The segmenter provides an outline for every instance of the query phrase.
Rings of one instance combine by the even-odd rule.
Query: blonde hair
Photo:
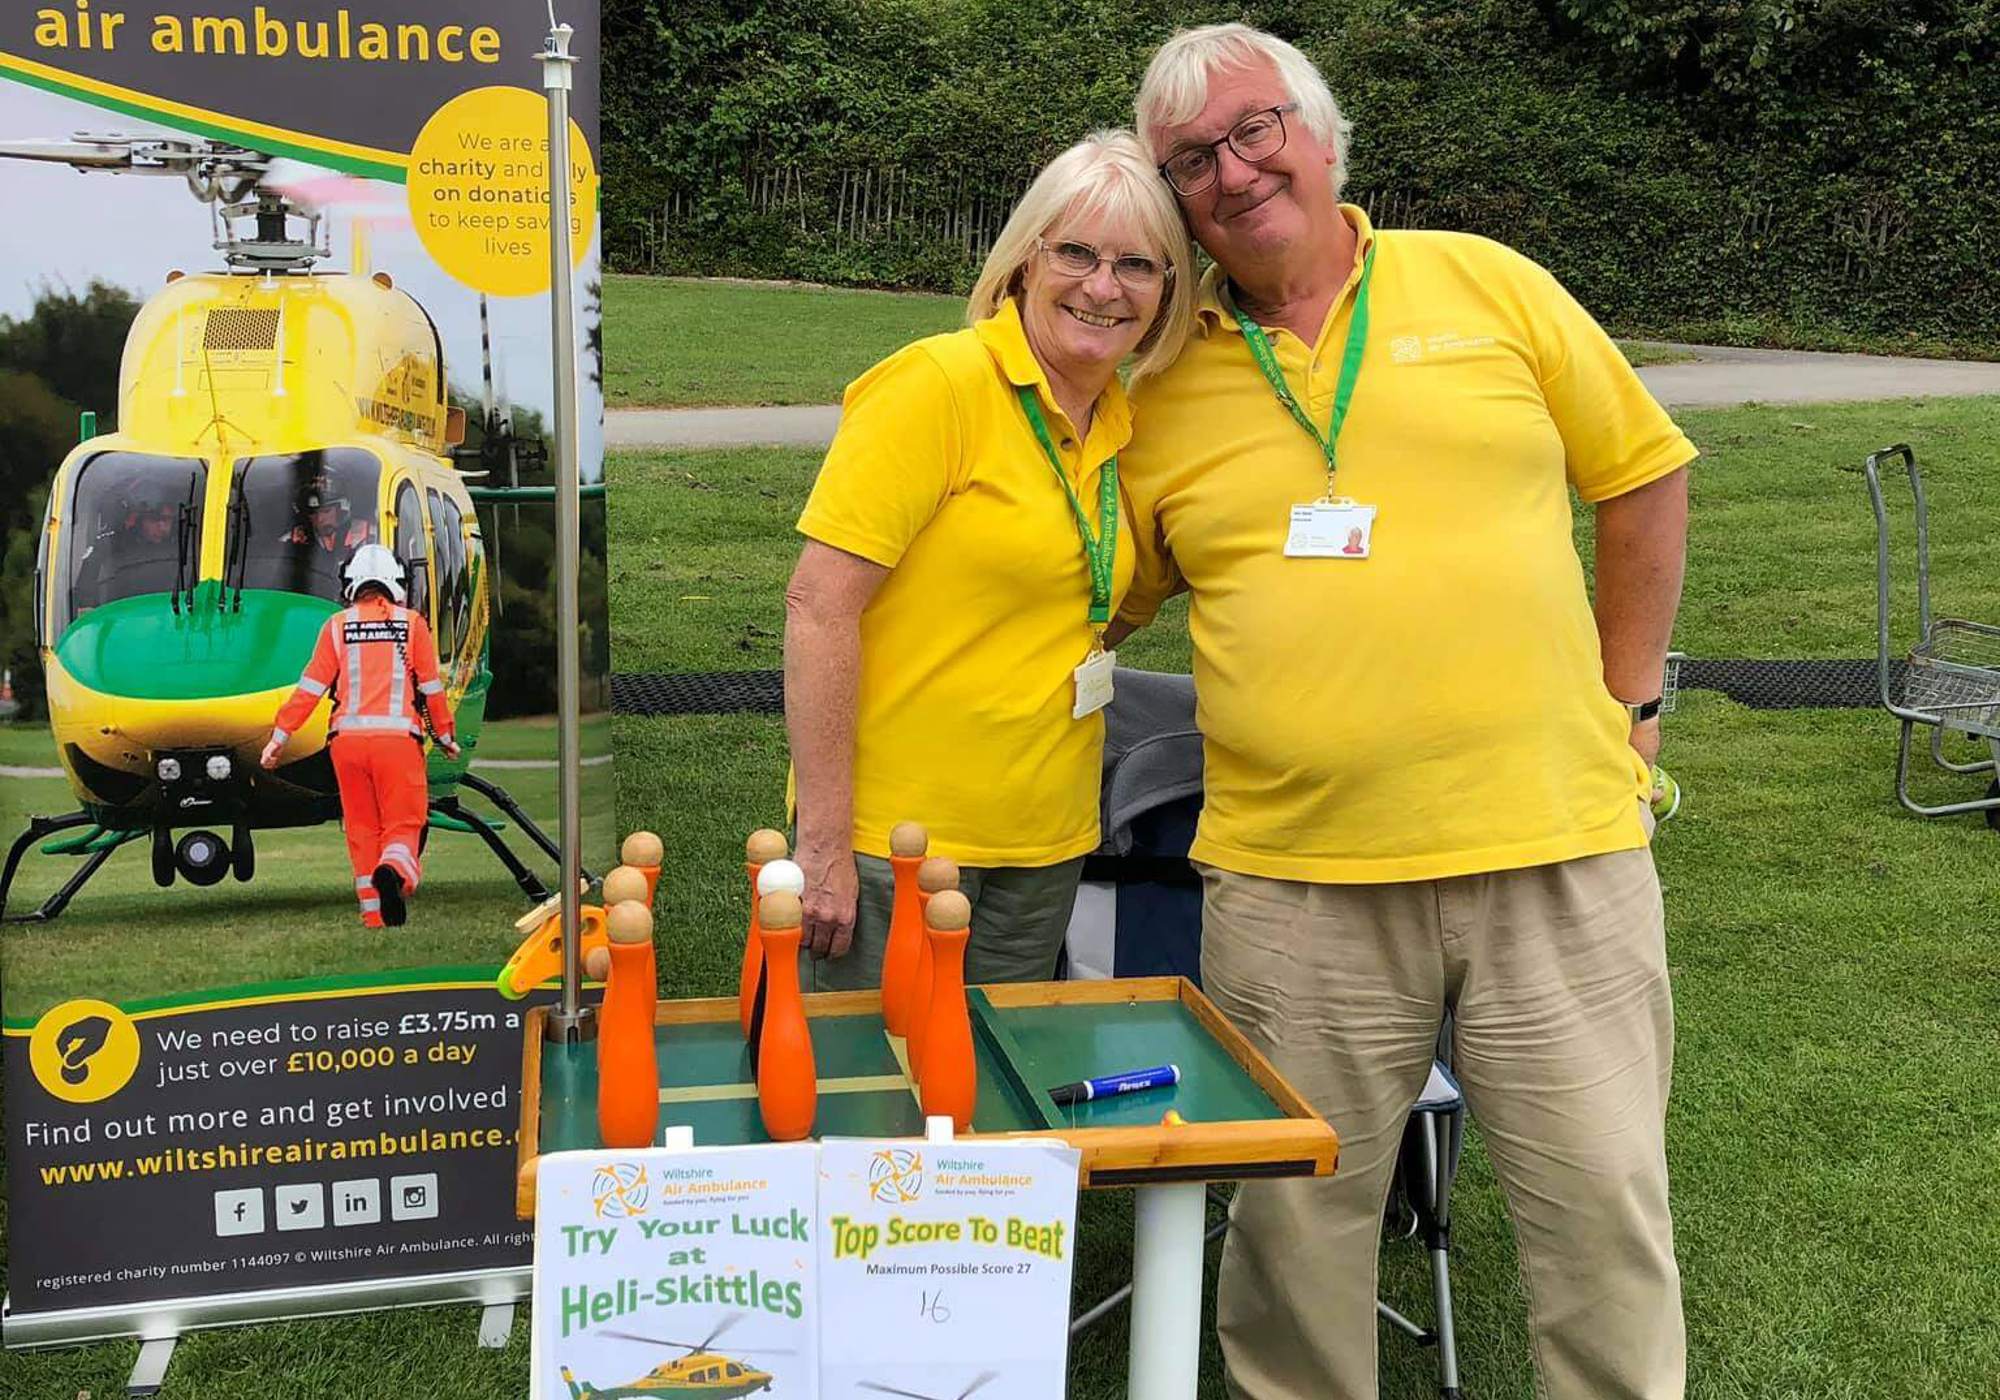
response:
[[[1130,377],[1135,384],[1167,367],[1177,356],[1191,326],[1196,289],[1193,249],[1178,206],[1135,133],[1119,129],[1094,132],[1049,162],[1020,199],[994,243],[967,301],[968,323],[991,317],[1005,301],[1019,293],[1028,263],[1039,254],[1037,243],[1062,218],[1100,213],[1136,225],[1161,257],[1168,271],[1155,317],[1136,347]]]
[[[1206,102],[1209,76],[1218,70],[1247,68],[1266,61],[1275,69],[1304,126],[1336,157],[1332,189],[1337,200],[1346,182],[1351,123],[1342,113],[1316,66],[1300,50],[1284,40],[1239,22],[1178,31],[1156,51],[1145,73],[1135,105],[1135,119],[1141,139],[1155,160],[1164,158],[1152,145],[1153,131],[1187,122],[1199,114]]]

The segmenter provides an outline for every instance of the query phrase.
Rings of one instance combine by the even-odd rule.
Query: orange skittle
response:
[[[890,839],[894,891],[889,933],[882,971],[883,1019],[890,1035],[906,1038],[919,1010],[913,999],[924,931],[924,917],[918,896],[917,873],[929,843],[925,828],[914,822],[901,822],[892,829]]]
[[[747,838],[745,867],[750,889],[750,917],[745,949],[739,980],[739,1018],[742,1031],[746,1038],[751,1035],[753,1008],[762,983],[763,971],[763,950],[758,917],[759,890],[758,881],[763,865],[769,861],[786,858],[789,853],[786,837],[774,829],[758,829]]]
[[[909,1070],[914,1081],[920,1081],[933,978],[933,952],[928,934],[920,944],[920,954],[911,1003],[913,1013],[907,1044]],[[960,874],[957,863],[948,857],[930,856],[919,865],[917,879],[920,907],[927,914],[932,897],[939,892],[958,889]]]
[[[608,942],[602,950],[592,950],[592,962],[601,954],[608,965],[608,987],[599,1013],[598,1060],[598,1121],[602,1145],[614,1148],[635,1148],[653,1145],[659,1114],[658,1064],[655,1053],[654,1023],[657,1000],[657,976],[650,910],[635,900],[613,904],[607,912]]]
[[[971,915],[971,904],[959,890],[944,890],[933,896],[926,911],[927,935],[933,951],[933,983],[924,1036],[923,1066],[919,1080],[920,1099],[924,1116],[950,1116],[957,1132],[969,1131],[977,1096],[977,1073],[964,981],[964,959]]]
[[[767,1134],[775,1141],[798,1141],[810,1136],[816,1114],[817,1079],[811,1040],[801,998],[797,960],[803,913],[800,897],[783,891],[764,895],[759,903],[759,918],[766,951],[766,999],[757,1064],[757,1085],[760,1113]]]
[[[620,859],[623,864],[637,870],[645,880],[643,901],[649,909],[653,906],[654,899],[663,861],[663,843],[657,835],[649,831],[637,831],[630,834],[621,845]],[[611,901],[608,893],[606,899],[607,906]]]

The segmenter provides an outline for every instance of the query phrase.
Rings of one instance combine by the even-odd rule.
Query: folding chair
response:
[[[1386,1219],[1393,1233],[1402,1238],[1420,1237],[1430,1258],[1435,1327],[1424,1329],[1378,1297],[1378,1316],[1422,1346],[1438,1347],[1439,1389],[1442,1400],[1461,1400],[1450,1275],[1450,1198],[1462,1152],[1466,1108],[1462,1090],[1442,1059],[1433,1062],[1429,1078],[1405,1127]]]

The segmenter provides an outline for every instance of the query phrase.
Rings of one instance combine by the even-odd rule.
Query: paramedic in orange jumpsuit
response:
[[[331,689],[336,705],[329,724],[330,746],[363,926],[401,926],[406,918],[405,895],[420,883],[419,848],[429,802],[418,696],[441,746],[454,759],[459,753],[432,635],[422,615],[404,606],[401,564],[385,546],[373,544],[357,549],[346,570],[349,607],[328,620],[296,689],[280,710],[260,761],[266,769],[275,768],[282,748]]]

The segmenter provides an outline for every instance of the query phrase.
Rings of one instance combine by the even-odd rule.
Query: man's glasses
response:
[[[1179,195],[1186,197],[1202,192],[1216,180],[1219,166],[1218,148],[1226,143],[1239,158],[1250,164],[1258,164],[1281,151],[1286,144],[1287,136],[1283,115],[1297,109],[1297,103],[1287,103],[1247,115],[1217,141],[1180,149],[1157,168]]]
[[[1171,272],[1163,263],[1139,254],[1126,254],[1107,259],[1094,246],[1073,240],[1048,241],[1038,239],[1038,244],[1050,268],[1061,275],[1079,280],[1091,276],[1102,262],[1110,262],[1115,279],[1127,289],[1133,291],[1148,291],[1159,288]]]

